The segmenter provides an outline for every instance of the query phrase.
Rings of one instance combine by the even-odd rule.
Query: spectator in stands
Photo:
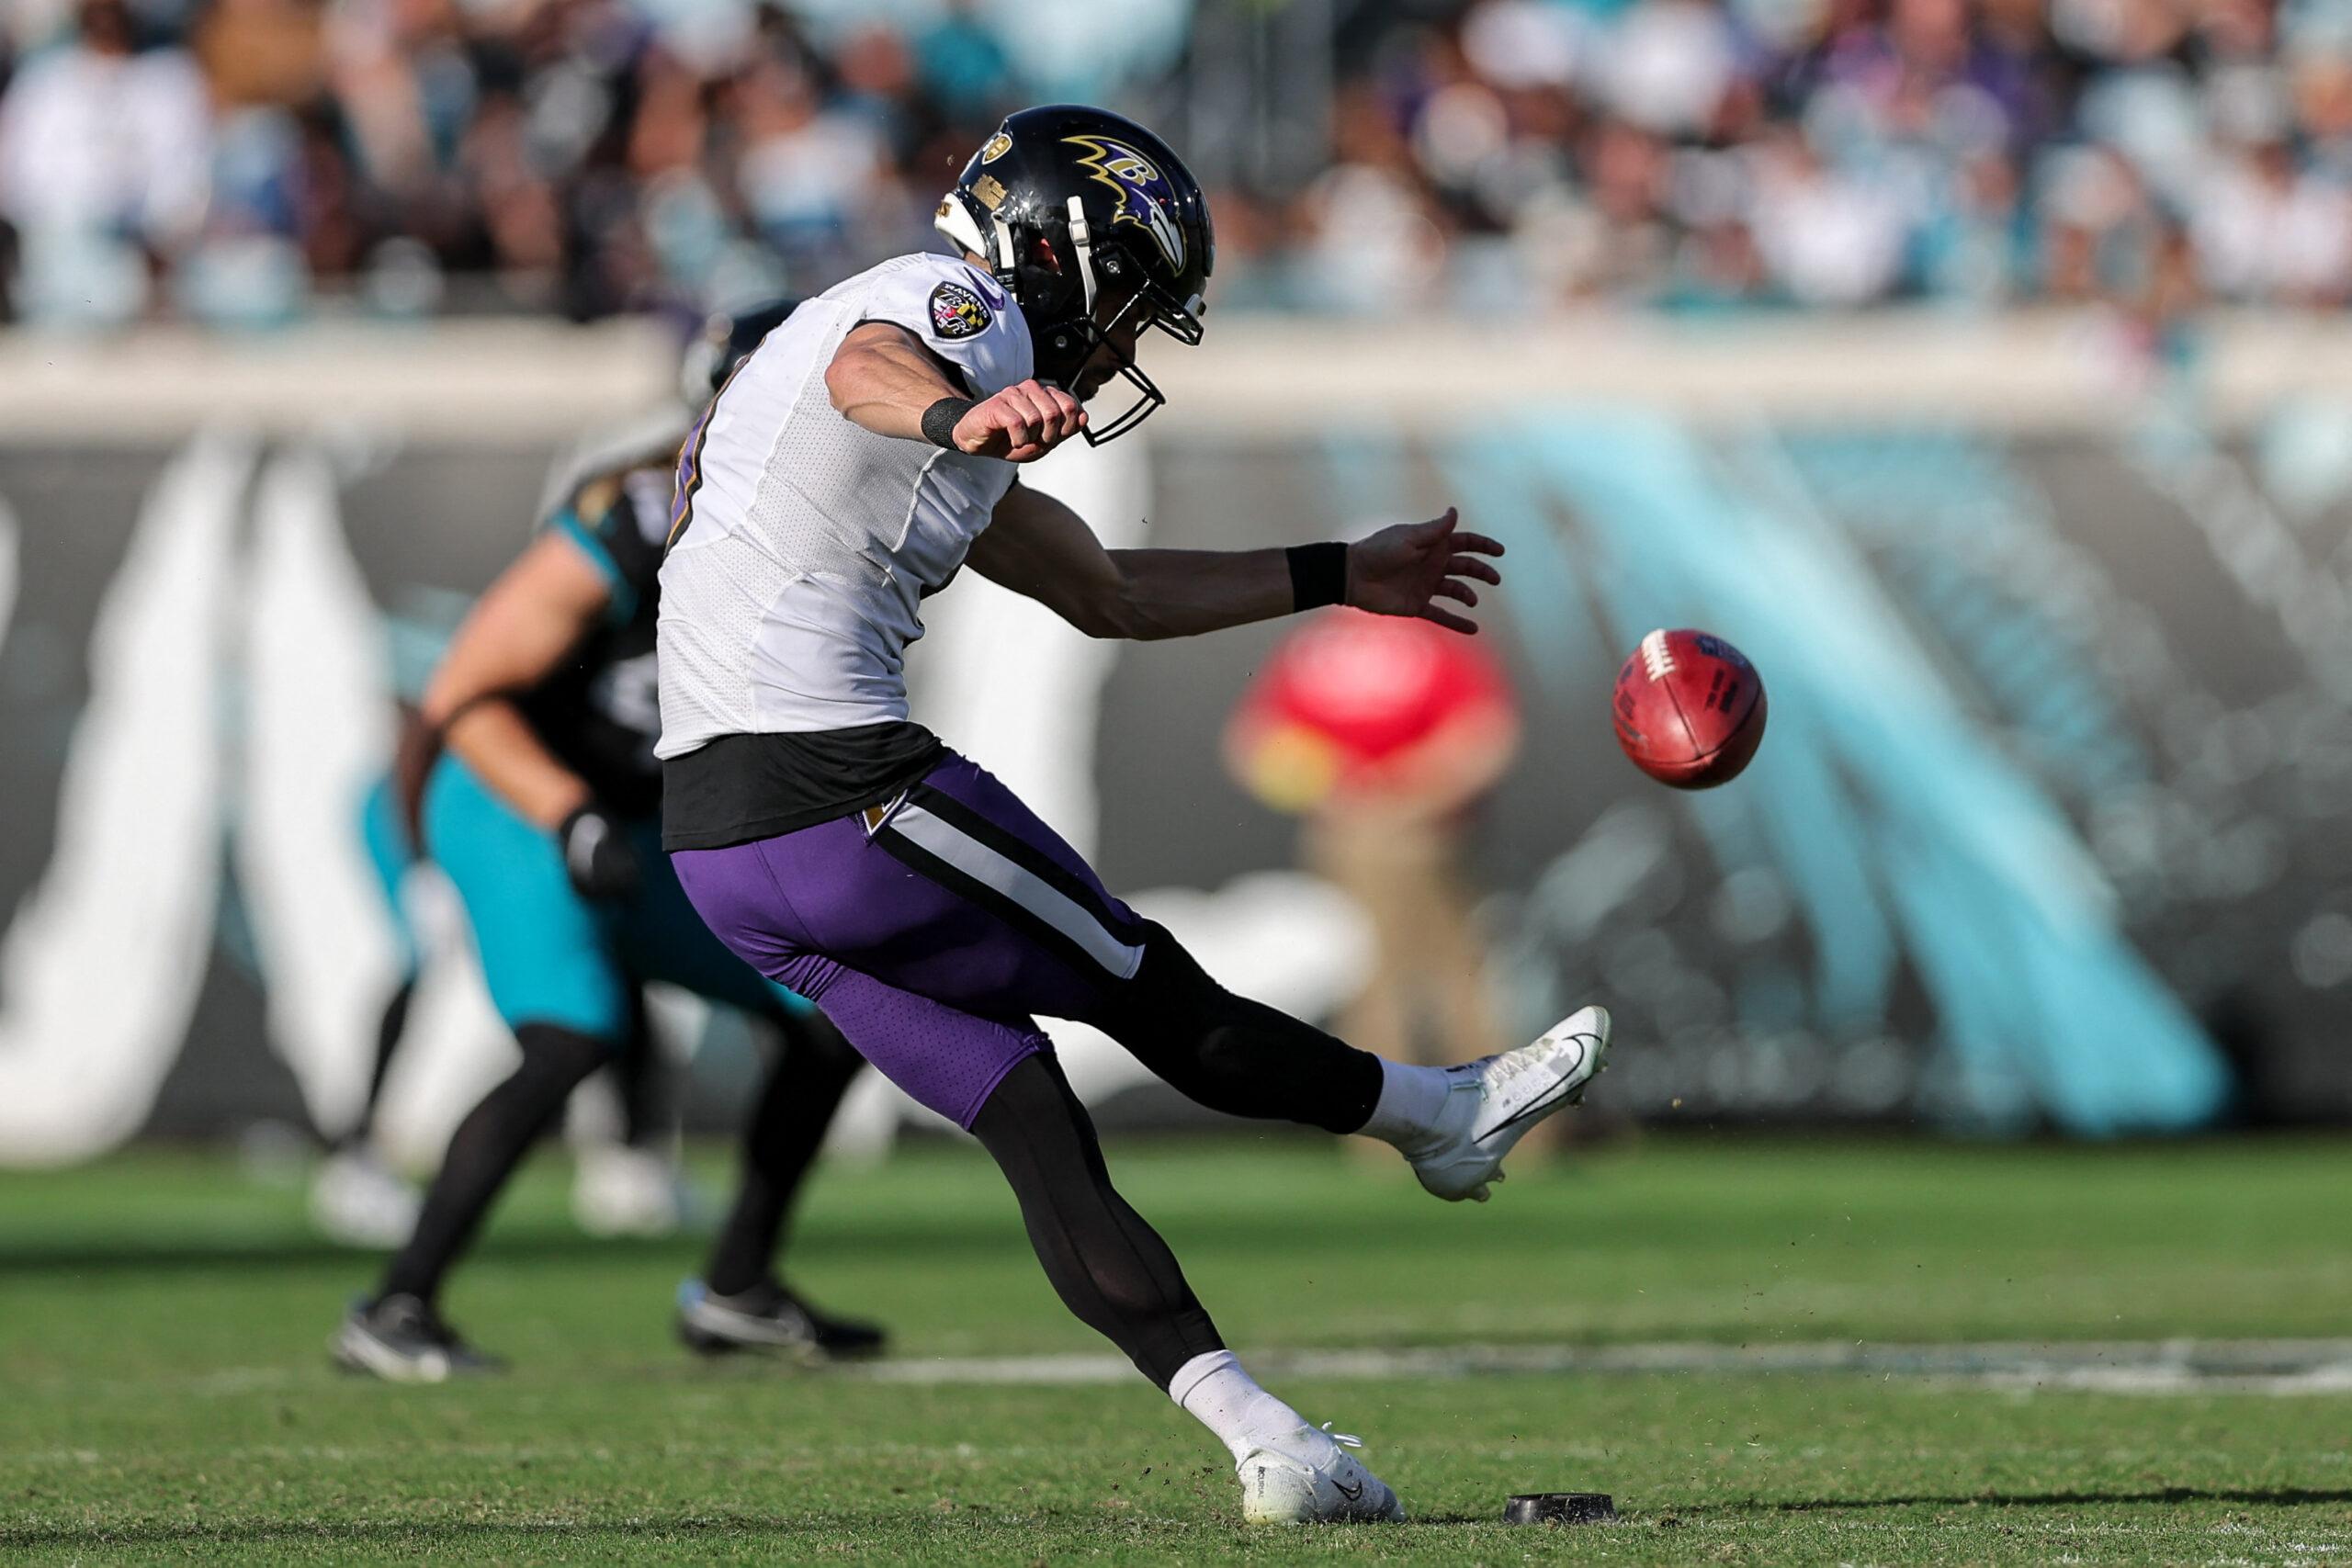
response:
[[[79,0],[71,39],[23,61],[0,104],[0,210],[18,236],[22,297],[28,309],[49,315],[107,321],[130,319],[148,305],[151,266],[166,266],[192,239],[206,211],[212,134],[205,85],[193,59],[177,48],[134,52],[132,18],[124,0]]]
[[[1466,868],[1469,824],[1515,754],[1520,732],[1517,694],[1504,668],[1480,639],[1458,637],[1426,621],[1378,617],[1352,609],[1329,609],[1307,620],[1277,644],[1229,718],[1223,747],[1229,772],[1263,805],[1305,817],[1302,849],[1308,868],[1355,900],[1372,929],[1374,946],[1365,985],[1341,1020],[1348,1037],[1397,1059],[1435,1066],[1469,1061],[1506,1047],[1510,1030],[1501,1016]]]

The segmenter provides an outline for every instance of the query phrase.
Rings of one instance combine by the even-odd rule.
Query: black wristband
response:
[[[975,400],[950,395],[938,400],[928,407],[922,417],[921,427],[924,438],[933,445],[950,450],[956,449],[954,435],[955,427],[967,412],[975,406]]]
[[[1333,542],[1292,547],[1285,552],[1294,594],[1295,612],[1344,603],[1347,577],[1348,545]]]

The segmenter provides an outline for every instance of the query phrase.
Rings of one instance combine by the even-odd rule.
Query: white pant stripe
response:
[[[1132,978],[1142,962],[1143,947],[1123,942],[1083,908],[1030,871],[910,801],[889,818],[888,827],[925,851],[1007,897],[1073,942],[1110,973],[1121,979]]]

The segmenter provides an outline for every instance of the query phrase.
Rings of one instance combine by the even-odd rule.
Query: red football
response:
[[[1754,756],[1765,728],[1768,704],[1760,677],[1747,659],[1723,639],[1690,628],[1650,631],[1621,669],[1616,682],[1611,712],[1620,746],[1637,767],[1657,781],[1680,789],[1706,789],[1736,778]]]

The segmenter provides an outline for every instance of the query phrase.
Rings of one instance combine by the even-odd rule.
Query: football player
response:
[[[376,1123],[390,1067],[405,1041],[424,958],[407,908],[403,884],[423,859],[414,849],[391,773],[374,778],[363,797],[357,826],[396,943],[397,975],[380,1013],[367,1088],[356,1117],[334,1138],[312,1180],[310,1205],[314,1222],[330,1236],[356,1247],[392,1248],[410,1237],[419,1214],[420,1192],[385,1160],[376,1145]],[[644,1026],[644,1008],[639,1004],[630,1039],[616,1054],[611,1088],[619,1113],[618,1136],[600,1135],[576,1145],[572,1209],[582,1227],[598,1235],[668,1235],[685,1223],[684,1185],[671,1148],[676,1128],[667,1089],[672,1073]],[[413,705],[397,704],[398,732],[408,736],[421,721]]]
[[[451,879],[468,909],[491,998],[521,1045],[522,1064],[460,1122],[410,1237],[390,1261],[375,1293],[351,1309],[332,1343],[345,1366],[399,1381],[437,1381],[494,1365],[451,1329],[435,1304],[441,1285],[508,1177],[575,1088],[632,1037],[639,985],[663,979],[766,1020],[784,1039],[746,1130],[741,1187],[701,1279],[681,1291],[678,1331],[695,1349],[774,1348],[809,1358],[871,1351],[881,1344],[878,1329],[819,1314],[782,1283],[773,1268],[786,1212],[840,1099],[861,1062],[809,1003],[750,970],[715,940],[689,907],[657,842],[661,774],[651,753],[658,723],[652,667],[660,552],[667,531],[674,445],[581,483],[537,539],[487,591],[446,651],[423,700],[424,741],[404,746],[400,770],[421,843]],[[733,325],[744,350],[790,310],[780,305]]]
[[[1071,510],[1018,482],[1017,468],[1076,435],[1099,444],[1132,429],[1164,400],[1135,357],[1147,330],[1197,342],[1214,243],[1204,194],[1174,152],[1140,125],[1095,108],[1062,105],[1017,112],[974,155],[937,211],[955,253],[888,260],[806,304],[746,361],[699,422],[682,454],[659,626],[665,842],[692,902],[735,952],[824,1009],[861,1053],[910,1094],[974,1133],[1010,1179],[1043,1266],[1064,1302],[1229,1448],[1251,1521],[1401,1517],[1396,1496],[1334,1438],[1255,1383],[1229,1352],[1162,1241],[1113,1190],[1091,1126],[1032,1015],[1095,1023],[1170,1083],[1205,1106],[1386,1140],[1439,1197],[1484,1199],[1510,1147],[1541,1119],[1580,1096],[1606,1052],[1607,1018],[1587,1008],[1528,1047],[1451,1069],[1389,1063],[1218,986],[1168,932],[1109,895],[1089,865],[997,781],[910,720],[901,667],[921,604],[967,564],[1099,637],[1149,638],[1199,634],[1337,602],[1475,631],[1448,604],[1474,604],[1502,547],[1443,517],[1341,544],[1233,552],[1106,550]],[[1086,405],[1115,379],[1134,400],[1105,423]]]

